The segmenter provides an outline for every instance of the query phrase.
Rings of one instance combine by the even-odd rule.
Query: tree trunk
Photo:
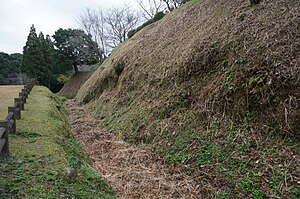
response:
[[[169,0],[164,0],[165,4],[166,2],[167,7],[170,12],[172,11],[172,9],[169,3]]]
[[[76,63],[74,63],[73,66],[75,73],[79,72],[78,71],[78,67]]]

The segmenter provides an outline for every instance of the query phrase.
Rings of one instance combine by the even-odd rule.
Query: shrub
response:
[[[130,38],[139,31],[145,27],[163,18],[166,15],[162,12],[157,12],[153,18],[147,21],[137,28],[129,31],[127,35],[128,37],[129,38]]]

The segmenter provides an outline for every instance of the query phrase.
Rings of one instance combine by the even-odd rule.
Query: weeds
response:
[[[224,81],[225,88],[227,92],[227,93],[231,93],[232,92],[234,88],[233,81],[233,70],[230,68],[225,68],[225,83]]]
[[[193,130],[183,131],[183,129],[178,129],[175,135],[164,129],[161,136],[162,140],[152,150],[162,156],[166,162],[173,165],[180,164],[185,164],[189,165],[192,170],[188,170],[191,175],[199,169],[209,170],[221,180],[222,179],[227,183],[237,188],[237,190],[231,190],[231,194],[242,192],[246,195],[250,195],[254,198],[264,198],[271,195],[275,195],[279,197],[285,196],[290,194],[294,195],[298,193],[294,187],[300,185],[293,185],[292,179],[299,179],[299,175],[293,172],[291,165],[283,164],[284,157],[279,158],[278,154],[284,153],[285,148],[281,145],[276,147],[275,143],[291,142],[289,145],[295,147],[295,142],[291,140],[285,141],[274,135],[272,142],[258,142],[256,137],[252,133],[251,127],[245,124],[237,125],[231,124],[226,130],[218,129],[217,131],[216,126],[212,126],[213,130]],[[224,198],[229,197],[226,193],[221,192],[216,195],[216,198]],[[201,122],[203,115],[198,113],[193,115]],[[218,126],[219,120],[217,121],[212,119],[214,124]],[[299,161],[292,168],[299,167]],[[292,189],[289,192],[284,191]],[[272,157],[278,157],[274,159]]]

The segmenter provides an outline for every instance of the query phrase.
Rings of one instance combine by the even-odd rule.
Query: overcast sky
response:
[[[62,0],[0,0],[0,52],[11,53],[22,53],[31,25],[34,24],[38,34],[41,30],[46,35],[48,34],[52,36],[57,29],[62,28],[80,28],[76,21],[80,14],[84,8],[106,8],[114,6],[123,5],[125,2],[134,5],[136,0]]]

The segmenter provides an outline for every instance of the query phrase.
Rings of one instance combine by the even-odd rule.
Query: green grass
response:
[[[181,128],[172,133],[167,130],[162,131],[160,141],[154,144],[153,151],[158,154],[168,163],[172,165],[185,164],[189,167],[187,174],[197,173],[199,169],[212,176],[219,181],[228,185],[227,189],[214,194],[216,198],[232,198],[239,194],[243,194],[258,199],[267,197],[271,195],[279,197],[300,198],[300,183],[299,166],[299,144],[289,138],[282,139],[282,137],[274,132],[269,132],[269,137],[266,135],[254,135],[247,124],[233,125],[228,126],[227,129],[218,128],[223,123],[213,119],[210,128],[200,130],[188,120],[196,119],[191,117],[186,120],[179,120],[182,124],[186,124],[186,128]],[[198,114],[194,114],[197,119],[202,118]],[[295,154],[292,162],[291,154]]]
[[[74,138],[68,126],[65,109],[60,98],[53,94],[46,87],[34,87],[25,106],[25,111],[22,112],[22,119],[17,122],[17,132],[10,135],[10,158],[0,160],[0,198],[114,198],[112,191],[103,180],[89,165],[89,159]],[[75,182],[68,182],[66,178],[66,167],[78,168],[78,175]]]
[[[220,184],[225,185],[213,193],[215,198],[234,198],[239,196],[257,198],[264,198],[272,196],[282,198],[300,198],[300,172],[296,172],[300,170],[300,146],[298,141],[287,135],[285,136],[278,132],[275,127],[266,128],[265,131],[260,130],[251,122],[251,117],[256,117],[246,113],[245,116],[237,116],[237,115],[225,117],[221,115],[213,115],[208,112],[200,112],[196,109],[186,106],[188,98],[185,94],[174,95],[169,104],[163,106],[159,106],[148,110],[146,106],[138,109],[132,109],[132,104],[136,103],[134,99],[130,104],[113,107],[115,105],[101,101],[95,101],[89,104],[90,109],[106,128],[114,133],[119,133],[127,140],[133,143],[149,143],[153,144],[153,152],[160,156],[167,163],[174,166],[181,165],[185,165],[187,174],[192,175],[200,174],[204,172],[209,176],[215,180],[213,186],[218,187]],[[228,73],[228,88],[230,88],[230,73]]]

